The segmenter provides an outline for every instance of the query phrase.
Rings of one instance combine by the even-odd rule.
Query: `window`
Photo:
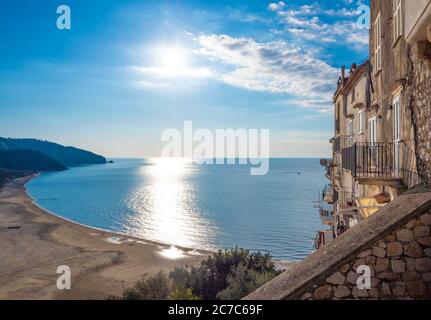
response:
[[[382,36],[381,23],[381,17],[380,13],[379,13],[374,24],[374,51],[375,65],[375,69],[376,73],[382,70],[382,55],[381,40]]]
[[[393,18],[393,26],[394,40],[394,44],[396,43],[398,39],[402,36],[403,32],[402,13],[402,0],[393,0],[393,11],[394,9]]]
[[[365,121],[365,112],[364,110],[360,110],[359,113],[359,134],[363,134],[364,133]]]
[[[351,118],[348,123],[347,134],[349,136],[353,136],[353,131],[354,133],[353,126],[353,121]]]
[[[394,142],[397,143],[401,141],[401,118],[400,97],[396,96],[393,101],[393,132]]]
[[[355,101],[356,91],[355,93],[355,88],[353,88],[352,93],[351,99],[351,103],[354,103]]]
[[[370,143],[375,144],[377,141],[377,118],[376,116],[369,118],[369,124],[368,128],[369,136],[369,141]]]

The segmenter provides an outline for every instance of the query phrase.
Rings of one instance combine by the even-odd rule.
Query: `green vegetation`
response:
[[[124,300],[167,300],[169,296],[168,278],[165,273],[161,272],[152,277],[149,277],[139,282],[132,288],[124,290],[123,297]]]
[[[219,251],[201,262],[199,266],[189,268],[183,267],[178,267],[168,275],[159,272],[156,276],[147,278],[137,283],[133,288],[125,290],[121,299],[128,299],[132,300],[141,299],[151,300],[156,299],[190,300],[213,300],[217,299],[224,300],[236,300],[242,298],[276,276],[278,274],[269,254],[263,254],[259,252],[251,252],[244,249],[236,248],[231,250]]]
[[[10,149],[31,150],[40,152],[50,157],[65,166],[69,166],[91,164],[106,164],[106,158],[88,151],[72,147],[68,147],[51,142],[34,139],[22,139],[0,138],[0,149]]]
[[[4,184],[5,183],[10,180],[13,179],[22,177],[30,175],[36,172],[29,170],[30,171],[17,170],[1,169],[0,167],[0,188],[2,188]]]
[[[37,171],[57,171],[68,170],[64,165],[44,154],[40,152],[29,150],[0,150],[0,168],[12,170]]]

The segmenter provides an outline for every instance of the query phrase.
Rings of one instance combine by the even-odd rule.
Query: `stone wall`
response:
[[[382,208],[366,220],[362,221],[325,246],[277,277],[247,296],[245,300],[285,299],[289,300],[312,299],[431,299],[431,188],[425,187],[417,187],[406,192]],[[360,290],[356,284],[358,278],[361,274],[356,272],[359,266],[369,266],[371,273],[371,289]]]
[[[407,90],[409,94],[409,104],[411,112],[415,140],[417,163],[418,171],[425,180],[424,182],[430,184],[431,182],[431,97],[431,62],[413,57],[411,52],[410,69],[407,81]]]
[[[427,213],[419,218],[413,219],[383,239],[377,242],[338,269],[321,283],[303,295],[302,299],[312,300],[333,299],[431,299],[431,237],[430,233],[431,219],[431,214]],[[363,265],[370,267],[371,273],[371,289],[358,289],[356,282],[361,273],[357,273],[357,268]]]

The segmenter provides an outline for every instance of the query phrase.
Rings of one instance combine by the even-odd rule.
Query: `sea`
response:
[[[107,164],[72,167],[69,171],[44,173],[27,183],[27,191],[38,205],[63,218],[87,226],[181,247],[212,250],[238,247],[270,253],[277,260],[300,261],[313,252],[313,242],[318,231],[326,228],[321,223],[317,209],[313,208],[313,201],[317,201],[325,182],[324,171],[317,159],[269,159],[269,172],[265,175],[250,175],[250,165],[238,164],[197,164],[187,159],[161,158],[127,159],[122,158]]]

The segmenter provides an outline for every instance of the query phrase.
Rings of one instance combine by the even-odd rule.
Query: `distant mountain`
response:
[[[62,171],[67,169],[64,165],[48,156],[40,152],[31,150],[18,150],[0,150],[0,168],[9,170],[38,171]]]
[[[34,139],[22,139],[0,138],[0,149],[21,149],[37,151],[46,155],[57,161],[65,166],[83,165],[92,164],[103,164],[107,163],[106,159],[102,156],[95,154],[91,152],[73,147],[65,146],[52,142]]]

